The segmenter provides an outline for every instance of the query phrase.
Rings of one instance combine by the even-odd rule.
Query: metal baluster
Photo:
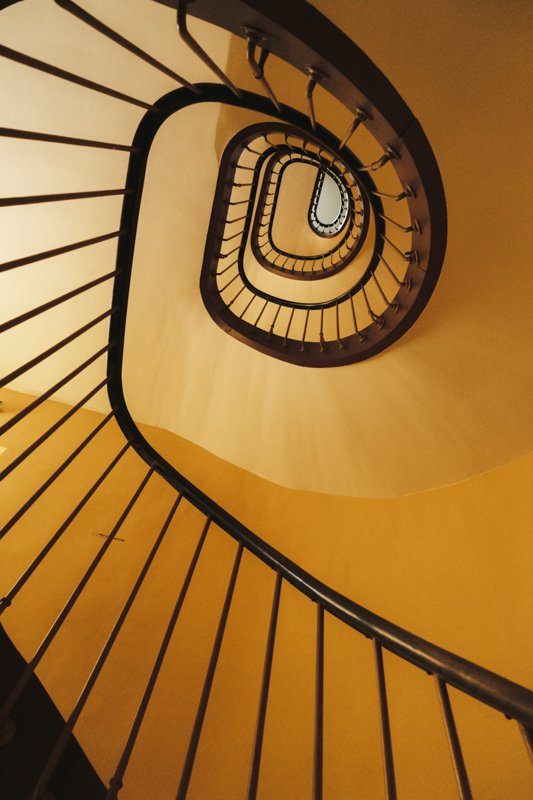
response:
[[[97,479],[83,497],[45,546],[33,560],[6,595],[0,599],[0,615],[11,605],[14,598],[32,574],[55,544],[60,538],[97,490],[101,484],[119,462],[131,445],[128,441],[123,447]]]
[[[354,324],[355,332],[357,336],[359,341],[361,342],[365,340],[365,335],[361,333],[358,327],[353,299],[353,295],[350,295],[351,310]]]
[[[227,237],[222,238],[221,241],[224,242],[230,241],[235,238],[242,235],[244,233],[244,229],[240,231]]]
[[[355,111],[354,119],[349,126],[345,134],[339,144],[338,149],[341,150],[345,147],[347,143],[353,134],[362,122],[369,118],[369,114],[363,109],[358,106]]]
[[[34,655],[28,663],[0,710],[0,732],[8,720],[10,712],[34,673],[37,667],[90,578],[116,536],[154,471],[152,466],[141,482],[107,538],[91,562],[78,584],[42,641]]]
[[[240,319],[242,319],[244,315],[252,304],[255,299],[256,299],[257,295],[253,294],[252,297],[239,316]]]
[[[215,272],[216,277],[217,276],[221,276],[222,275],[230,269],[238,264],[238,259],[223,269]]]
[[[178,0],[177,5],[177,24],[180,37],[187,45],[201,60],[232,92],[237,98],[241,98],[242,94],[229,78],[216,64],[199,44],[192,36],[188,30],[187,25],[187,6],[188,0]]]
[[[112,410],[84,439],[50,476],[44,482],[32,495],[27,501],[23,503],[15,513],[9,520],[0,530],[0,540],[13,526],[45,492],[64,471],[95,437],[110,420],[115,415]],[[79,403],[79,408],[85,403],[88,398],[86,397]],[[33,452],[34,446],[34,442],[31,446]],[[0,475],[0,481],[4,478]],[[103,385],[108,382],[107,378]]]
[[[409,278],[407,281],[401,281],[396,275],[387,262],[381,254],[379,254],[379,258],[397,284],[400,286],[404,286],[410,290],[411,288],[411,282]]]
[[[134,146],[88,139],[58,135],[5,127],[0,127],[0,137],[4,137],[69,145],[106,149],[128,152],[140,152],[140,148]]]
[[[245,149],[254,154],[258,156],[262,156],[264,155],[264,151],[258,151],[252,148],[251,148],[249,144],[247,144],[246,146],[245,144]]]
[[[267,707],[272,667],[274,649],[282,583],[282,574],[278,572],[276,578],[266,648],[258,712],[248,789],[247,800],[256,800],[258,784]]]
[[[419,266],[419,258],[418,253],[416,250],[404,252],[399,249],[385,234],[379,234],[382,239],[389,244],[404,261],[415,264]]]
[[[243,286],[233,298],[228,304],[227,302],[227,308],[229,309],[242,293],[246,288],[245,284]]]
[[[260,31],[245,25],[244,30],[248,42],[247,49],[247,60],[252,72],[254,78],[259,80],[270,99],[274,105],[278,113],[281,113],[281,107],[269,83],[264,75],[264,68],[269,52],[258,43],[265,40],[264,34]],[[256,49],[259,47],[261,52],[258,60],[256,57]]]
[[[0,333],[2,333],[66,301],[120,274],[121,270],[116,270],[91,281],[52,300],[47,302],[4,323],[0,324]]]
[[[266,308],[270,301],[267,299],[261,309],[258,316],[255,321],[254,323],[254,327],[257,326]]]
[[[153,666],[130,731],[125,747],[113,776],[110,781],[108,790],[105,800],[115,800],[123,784],[123,779],[140,729],[154,689],[184,601],[186,596],[212,520],[208,517],[204,525],[190,563],[175,605],[172,612]]]
[[[109,383],[109,378],[105,378],[95,387],[89,392],[77,403],[73,406],[58,420],[43,433],[38,437],[24,450],[9,463],[4,469],[0,471],[0,482],[4,480],[8,475],[16,469],[19,465],[64,424],[96,394],[105,386]],[[5,533],[3,528],[0,537]]]
[[[394,766],[391,734],[383,658],[382,648],[378,641],[374,640],[374,647],[377,675],[380,713],[381,734],[382,747],[384,762],[386,790],[387,800],[396,800],[397,796]]]
[[[113,41],[139,58],[164,74],[197,94],[201,93],[200,89],[196,86],[192,84],[175,72],[131,42],[82,8],[71,0],[55,0],[56,4],[73,15],[86,24]]]
[[[131,96],[75,74],[15,50],[4,45],[0,45],[0,56],[69,82],[128,103],[152,111],[160,111],[157,107],[151,104],[135,98]]]
[[[53,774],[67,744],[76,723],[89,697],[99,675],[106,662],[110,652],[136,598],[171,523],[182,497],[181,492],[175,500],[165,521],[153,545],[112,629],[88,678],[72,711],[65,724],[50,756],[38,780],[32,796],[33,800],[39,800]]]
[[[301,352],[305,352],[305,338],[307,330],[310,311],[309,307],[308,309],[307,307],[306,315],[302,337],[300,350]]]
[[[117,311],[117,307],[114,307],[101,314],[49,348],[20,367],[17,368],[0,380],[0,389],[6,385],[64,347],[105,319],[109,317]]]
[[[320,319],[320,331],[319,335],[320,345],[320,352],[325,352],[327,348],[326,349],[323,331],[324,308],[323,306],[322,306],[320,310],[321,314]]]
[[[398,300],[394,301],[389,301],[384,292],[381,285],[376,276],[373,270],[371,270],[371,274],[375,284],[383,300],[387,306],[393,309],[394,313],[398,313],[400,308],[400,304]]]
[[[118,230],[109,233],[52,249],[13,260],[0,264],[0,272],[6,271],[62,254],[78,249],[119,237],[126,232],[122,230]]]
[[[325,74],[311,65],[307,65],[306,70],[309,79],[306,90],[306,96],[308,107],[308,113],[312,130],[315,131],[316,127],[316,122],[314,102],[313,96],[316,85],[325,77]]]
[[[345,342],[342,341],[340,335],[339,311],[339,305],[337,300],[335,304],[336,312],[336,320],[337,342],[338,340],[339,349],[343,349],[345,346]]]
[[[293,318],[295,309],[294,306],[291,310],[291,311],[284,338],[282,344],[283,348],[288,346],[288,337]]]
[[[461,800],[472,800],[472,795],[456,726],[446,684],[441,678],[435,676],[436,684],[444,720],[458,787]]]
[[[238,277],[239,279],[239,273],[237,273],[229,282],[219,289],[219,294],[220,294],[234,282]]]
[[[4,434],[41,404],[52,395],[113,347],[115,343],[110,343],[99,350],[66,376],[37,398],[12,417],[0,427],[0,435]]]
[[[324,607],[318,602],[317,607],[316,661],[315,694],[315,716],[314,749],[313,792],[313,800],[322,800],[323,794],[323,720],[324,698]]]
[[[401,193],[397,194],[386,193],[375,190],[372,190],[371,193],[376,196],[384,198],[391,199],[397,202],[408,197],[412,198],[416,197],[415,192],[411,186],[405,185],[403,190]]]
[[[123,189],[101,190],[39,195],[21,196],[0,198],[0,207],[8,207],[62,201],[81,199],[97,198],[102,197],[132,194],[136,190],[132,189]]]
[[[527,752],[533,765],[533,730],[519,723],[519,726]]]
[[[190,780],[210,694],[216,668],[232,600],[243,550],[243,544],[239,543],[220,619],[215,638],[211,655],[197,712],[176,797],[176,800],[185,800]]]
[[[269,334],[269,339],[272,334],[273,334],[275,325],[282,306],[278,304],[278,307],[275,313],[274,318],[270,327]]]
[[[364,285],[361,286],[362,293],[366,303],[367,309],[373,321],[377,323],[379,329],[382,329],[384,325],[384,321],[383,317],[376,315],[370,305],[366,292]]]
[[[220,259],[224,259],[239,251],[240,247],[240,245],[235,248],[227,253],[224,254],[220,252],[218,255],[219,260]]]
[[[357,169],[358,172],[376,171],[380,169],[387,163],[392,160],[400,158],[397,152],[388,144],[384,149],[384,153],[380,158],[373,162],[367,165],[362,166]]]
[[[399,223],[390,217],[380,213],[379,212],[378,217],[389,222],[402,231],[406,233],[410,232],[414,232],[421,233],[421,228],[420,224],[416,218],[410,226],[404,226]]]

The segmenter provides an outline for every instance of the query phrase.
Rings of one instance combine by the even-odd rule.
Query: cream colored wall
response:
[[[49,0],[26,0],[0,12],[0,40],[6,45],[150,103],[180,85],[99,34]],[[129,144],[145,110],[2,59],[0,63],[2,126]],[[1,196],[10,196],[120,188],[124,186],[129,154],[122,152],[0,138]],[[6,261],[119,229],[122,197],[112,197],[3,208],[0,214],[0,262]],[[3,273],[0,297],[0,320],[5,321],[114,269],[116,253],[116,239]],[[193,82],[209,79],[210,73],[179,40],[173,10],[142,0],[125,0],[109,3],[104,0],[88,0],[83,7]],[[0,343],[0,373],[4,375],[110,307],[112,286],[110,281],[2,335]],[[107,321],[12,384],[19,391],[42,392],[107,342]],[[230,36],[205,23],[191,21],[191,31],[202,38],[218,61],[225,61]],[[68,384],[55,396],[62,401],[74,403],[94,386],[100,364],[83,373],[75,384]],[[90,408],[103,409],[106,401],[99,395],[90,402]]]
[[[174,459],[186,475],[271,543],[338,590],[413,631],[524,684],[531,684],[531,560],[529,496],[531,457],[454,486],[384,502],[288,490],[254,476],[165,431],[146,426],[143,432],[164,455]],[[129,800],[174,798],[236,547],[228,536],[213,528],[208,537],[126,778],[123,796]],[[245,795],[274,576],[252,556],[244,555],[190,790],[192,800],[237,800]],[[104,781],[113,773],[203,523],[202,516],[184,500],[75,731],[82,745]],[[68,715],[172,504],[173,492],[155,476],[108,551],[37,671],[62,713]],[[311,794],[315,607],[289,586],[283,586],[259,794],[261,800],[285,800]],[[383,794],[375,679],[370,641],[326,617],[325,798],[338,800],[354,796],[380,800]],[[94,533],[108,534],[147,468],[131,451],[98,491],[2,617],[2,622],[26,658],[30,657],[104,540]],[[433,680],[386,653],[386,665],[400,800],[449,800],[456,792]],[[475,798],[525,800],[530,796],[527,757],[514,723],[453,691],[452,698]],[[0,595],[8,589],[123,444],[113,421],[0,543]],[[0,486],[1,526],[100,419],[99,414],[83,410],[74,417]],[[48,402],[1,440],[0,468],[67,410],[61,403]],[[32,398],[4,391],[5,414],[14,413]]]
[[[127,362],[128,396],[138,419],[162,425],[246,470],[288,487],[351,496],[392,498],[457,482],[502,465],[530,451],[532,442],[531,387],[531,274],[529,268],[527,158],[522,131],[528,127],[524,80],[528,55],[520,6],[465,7],[451,0],[420,13],[419,3],[373,3],[355,13],[351,2],[323,3],[319,7],[360,43],[398,88],[427,132],[442,172],[449,211],[449,244],[442,275],[432,300],[414,327],[393,347],[366,363],[327,370],[306,370],[267,358],[227,336],[206,317],[196,293],[197,273],[187,265],[201,262],[211,200],[190,195],[201,224],[194,243],[164,221],[151,225],[148,205],[138,245],[164,259],[157,268],[169,288],[164,306],[153,288],[153,303],[165,325],[147,328],[143,318],[148,280],[141,260],[136,260],[130,321],[131,331],[143,323],[143,343],[132,342]],[[165,177],[163,158],[170,135],[155,148],[148,172],[148,185],[156,185],[173,206],[188,188],[190,164],[181,178],[177,167]],[[272,57],[267,64],[268,76],[281,99],[305,112],[305,78]],[[317,117],[340,136],[350,119],[349,112],[317,89]],[[261,120],[260,116],[230,109],[218,117],[218,153],[238,127]],[[246,88],[258,89],[246,66],[242,41],[232,41],[228,72]],[[361,131],[352,140],[364,159],[378,156],[376,144]],[[143,373],[155,389],[139,394],[134,389]],[[186,267],[180,273],[178,255],[186,247]],[[188,297],[182,312],[176,313],[178,297]],[[269,274],[263,280],[270,285],[284,281]]]
[[[449,484],[509,462],[531,449],[530,379],[531,329],[527,198],[525,81],[524,4],[492,4],[489,10],[448,1],[420,12],[419,3],[372,3],[354,13],[351,2],[324,2],[319,7],[353,36],[392,80],[420,120],[436,152],[446,188],[450,223],[448,254],[437,290],[421,319],[392,349],[366,363],[328,370],[305,370],[264,357],[225,335],[206,314],[197,288],[218,157],[230,134],[261,117],[245,112],[219,116],[216,108],[191,109],[164,124],[150,160],[135,263],[125,374],[129,401],[137,419],[166,427],[233,463],[287,487],[353,496],[392,497]],[[44,0],[23,0],[1,13],[2,42],[147,99],[155,98],[173,87],[172,82]],[[2,60],[3,124],[129,142],[143,111]],[[125,154],[2,140],[2,191],[3,195],[121,186],[127,169]],[[120,199],[109,198],[3,210],[0,217],[2,261],[117,227]],[[109,242],[4,274],[1,318],[7,318],[113,268],[115,243]],[[178,42],[173,11],[156,4],[90,1],[87,8],[192,79],[211,79],[208,71]],[[111,287],[106,284],[2,337],[0,362],[5,373],[95,315],[109,303]],[[76,365],[79,353],[88,356],[106,341],[105,324],[13,384],[18,390],[40,392]],[[212,55],[250,88],[258,89],[245,64],[244,44],[215,29],[192,19],[191,26]],[[267,64],[274,87],[285,100],[304,110],[305,79],[273,58]],[[317,89],[318,117],[337,133],[343,132],[350,114]],[[57,397],[73,403],[81,394],[67,385]],[[79,379],[86,392],[93,385],[97,367]],[[357,140],[364,154],[376,154],[362,131]],[[103,408],[98,397],[91,407]]]

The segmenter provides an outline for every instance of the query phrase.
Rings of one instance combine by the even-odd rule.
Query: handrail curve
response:
[[[223,82],[193,84],[70,0],[55,0],[56,6],[184,87],[146,102],[2,45],[1,57],[145,110],[131,145],[0,127],[0,136],[69,146],[118,150],[130,153],[125,187],[75,191],[0,198],[0,207],[22,206],[119,195],[123,197],[121,219],[112,232],[5,262],[0,272],[12,271],[112,239],[118,243],[115,269],[1,323],[0,332],[9,331],[113,279],[113,299],[103,310],[0,378],[4,386],[102,324],[109,324],[107,343],[0,426],[0,433],[11,431],[89,366],[106,363],[106,374],[83,397],[7,464],[0,476],[11,481],[22,463],[58,432],[97,393],[107,389],[111,410],[14,512],[0,530],[2,541],[111,420],[115,420],[127,440],[0,600],[0,614],[9,613],[14,600],[130,448],[149,467],[18,679],[4,694],[0,708],[0,748],[22,738],[11,713],[35,676],[34,672],[154,474],[158,474],[177,492],[166,520],[50,753],[41,742],[45,763],[32,766],[25,778],[32,800],[45,800],[77,721],[106,662],[182,498],[204,514],[204,525],[149,675],[123,751],[107,789],[106,800],[116,799],[206,536],[213,522],[238,544],[177,792],[178,800],[186,799],[244,548],[276,574],[247,798],[256,798],[281,586],[285,580],[316,605],[313,798],[322,800],[324,748],[324,624],[326,612],[373,641],[387,799],[396,800],[397,794],[383,649],[435,678],[461,799],[471,800],[472,794],[447,686],[451,686],[516,721],[531,752],[533,748],[533,691],[428,641],[375,613],[322,582],[238,520],[182,474],[151,445],[131,416],[123,385],[123,363],[137,228],[149,153],[160,126],[173,114],[195,103],[214,103],[243,108],[273,118],[270,129],[285,136],[281,144],[264,138],[270,148],[259,152],[247,146],[256,142],[248,127],[232,138],[222,157],[199,286],[209,314],[228,332],[261,351],[303,366],[342,365],[376,355],[406,331],[425,307],[438,279],[446,246],[446,204],[436,159],[418,121],[389,81],[354,43],[304,0],[156,0],[176,10],[180,38]],[[268,165],[269,155],[283,151],[314,159],[346,183],[349,226],[362,231],[353,238],[372,237],[368,265],[362,259],[355,286],[322,302],[294,302],[259,291],[247,277],[241,260],[248,232],[262,219],[253,211],[256,194],[273,195],[270,183],[259,190],[257,165],[237,161],[247,147]],[[248,63],[264,94],[256,94],[237,87],[187,30],[187,13],[234,32],[244,40]],[[282,103],[263,73],[270,52],[307,75],[307,115]],[[320,123],[320,94],[326,89],[355,115],[346,133],[337,137]],[[350,146],[359,126],[364,124],[380,148],[371,163],[361,163]],[[246,291],[265,300],[254,327],[231,305]],[[395,194],[378,182],[380,170],[395,170],[400,185]],[[352,306],[353,330],[341,331],[339,305],[346,300]],[[353,303],[356,290],[368,309],[368,322],[360,331]],[[325,309],[336,315],[336,338],[325,341],[323,326]],[[320,315],[320,339],[305,338],[311,311]],[[269,331],[257,325],[269,302],[278,305]],[[304,312],[305,324],[301,338],[289,337],[294,315]],[[222,291],[239,279],[243,285],[231,301],[221,300]],[[273,328],[283,306],[289,317],[284,336]],[[368,298],[373,284],[384,302],[378,314]],[[391,291],[378,282],[378,266],[394,280]],[[222,289],[215,277],[237,267],[236,273]],[[342,258],[359,257],[358,243],[351,242]],[[235,187],[249,189],[249,198],[231,194]],[[356,202],[362,204],[361,225],[356,224]],[[403,200],[398,220],[390,209]],[[301,138],[302,147],[288,144],[291,137]],[[1,10],[18,0],[3,0]],[[242,230],[224,227],[243,222]],[[215,214],[224,206],[231,215]],[[237,168],[248,177],[235,178]],[[218,258],[225,261],[217,273]]]

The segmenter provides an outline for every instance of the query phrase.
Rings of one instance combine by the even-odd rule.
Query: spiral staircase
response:
[[[187,48],[214,76],[214,82],[190,82],[158,59],[156,46],[150,54],[72,0],[55,0],[55,9],[172,80],[178,87],[158,98],[140,99],[43,60],[25,52],[0,44],[2,59],[82,92],[102,94],[137,113],[132,142],[64,135],[60,129],[0,127],[0,137],[22,147],[39,148],[37,159],[62,159],[65,152],[87,151],[128,160],[125,186],[0,197],[1,208],[119,199],[120,212],[101,233],[3,261],[0,271],[15,278],[26,306],[0,323],[11,350],[18,354],[17,333],[35,319],[46,329],[49,312],[75,301],[83,324],[73,330],[54,330],[53,341],[1,376],[0,388],[12,386],[29,371],[52,362],[57,376],[37,398],[10,393],[0,430],[8,455],[0,474],[4,495],[0,541],[2,552],[2,683],[0,693],[0,798],[22,798],[238,798],[315,798],[409,798],[397,776],[388,673],[393,657],[418,678],[434,682],[455,781],[435,790],[434,797],[481,798],[470,778],[452,697],[464,696],[516,726],[529,753],[533,745],[533,694],[527,689],[417,636],[358,604],[311,575],[217,504],[162,454],[129,410],[123,379],[130,292],[136,278],[136,242],[150,152],[164,122],[203,104],[256,113],[261,121],[243,126],[223,144],[202,264],[195,265],[205,311],[224,332],[262,355],[309,369],[354,365],[383,352],[415,324],[437,284],[446,248],[446,203],[438,166],[422,127],[390,82],[352,41],[308,3],[248,0],[157,1],[176,25],[176,47]],[[358,787],[346,777],[330,789],[335,763],[359,760],[331,731],[344,699],[342,691],[328,695],[328,642],[343,636],[362,664],[371,656],[376,703],[353,726],[379,733],[384,782],[375,790],[368,776],[378,764],[363,764],[368,783]],[[82,276],[68,290],[33,299],[29,270],[53,258],[84,251],[105,243],[116,248],[115,265],[100,275]],[[191,18],[202,20],[239,37],[258,92],[239,88],[190,31]],[[305,113],[288,105],[267,76],[271,55],[306,77]],[[284,752],[284,729],[297,714],[283,685],[309,702],[304,717],[310,739],[291,763]],[[315,102],[319,87],[352,113],[348,128],[337,136],[320,117]],[[77,378],[100,369],[95,384],[64,411],[52,398]],[[209,757],[223,739],[229,765],[231,749],[238,750],[239,770]],[[82,346],[88,335],[106,330],[106,343],[87,356]],[[109,413],[93,417],[84,407],[107,392]],[[80,542],[85,516],[91,508],[100,528]],[[306,791],[291,789],[290,770],[307,773]],[[290,599],[292,623],[280,638],[279,619]],[[73,369],[61,370],[61,354],[83,352]],[[162,684],[181,688],[169,703],[157,700]],[[343,668],[339,684],[358,681],[357,664]],[[120,547],[136,539],[134,561],[123,562]],[[13,16],[31,0],[0,4]],[[90,658],[83,645],[76,649],[84,638],[101,642]],[[39,526],[44,510],[52,508],[53,530]],[[285,652],[286,672],[275,673],[280,651]],[[166,751],[171,754],[163,769],[151,768]],[[40,98],[30,94],[19,101],[38,106]]]

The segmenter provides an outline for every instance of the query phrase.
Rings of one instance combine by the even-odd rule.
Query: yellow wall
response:
[[[527,609],[529,596],[527,490],[532,458],[525,458],[456,486],[388,501],[341,498],[288,490],[249,474],[162,429],[144,428],[149,440],[190,478],[271,543],[338,590],[413,631],[522,683],[531,683]],[[126,778],[124,798],[173,798],[236,548],[228,536],[214,528],[208,539]],[[244,796],[273,583],[269,570],[245,553],[191,786],[191,800],[232,800]],[[75,732],[103,779],[111,776],[203,521],[200,514],[184,501]],[[119,535],[82,596],[37,672],[63,713],[68,713],[172,503],[173,491],[155,476]],[[370,642],[328,617],[326,623],[325,797],[383,798],[375,683]],[[313,604],[284,585],[267,723],[260,798],[267,800],[309,796],[311,780],[315,610]],[[103,540],[92,534],[108,532],[147,469],[131,451],[21,592],[1,621],[28,659]],[[432,678],[386,655],[400,799],[453,798],[455,789]],[[514,723],[454,692],[453,698],[475,796],[486,800],[527,799],[527,760]],[[3,593],[121,446],[122,437],[112,422],[78,459],[76,472],[70,469],[1,542]],[[101,418],[94,412],[82,411],[3,483],[1,502],[3,523]],[[67,409],[60,403],[48,402],[3,438],[2,465]],[[5,416],[28,402],[28,396],[3,391]]]
[[[128,398],[140,419],[161,422],[250,470],[241,469],[174,434],[146,427],[150,440],[191,479],[271,543],[327,583],[401,625],[522,683],[531,683],[530,588],[530,458],[531,416],[526,369],[532,317],[522,309],[530,276],[526,239],[525,98],[525,42],[520,4],[493,4],[490,10],[449,0],[420,12],[420,3],[373,3],[347,14],[350,3],[319,3],[391,77],[424,125],[442,168],[450,210],[450,243],[442,281],[421,320],[392,351],[357,368],[312,373],[267,359],[224,335],[205,314],[197,284],[216,165],[217,108],[191,110],[163,126],[150,162],[137,253],[142,263],[133,283]],[[236,546],[216,528],[209,536],[120,796],[133,800],[173,798]],[[191,800],[236,800],[244,795],[274,578],[259,562],[245,554],[191,786]],[[75,732],[104,780],[112,774],[204,519],[184,501]],[[37,672],[63,713],[68,714],[172,503],[173,491],[155,476],[72,612]],[[325,796],[330,800],[383,798],[374,675],[369,642],[334,620],[326,619]],[[260,800],[290,800],[311,795],[314,606],[284,586],[265,741]],[[94,555],[147,469],[130,451],[17,597],[1,620],[25,657],[29,659]],[[174,86],[49,3],[27,0],[2,12],[2,42],[141,97],[156,98]],[[456,791],[431,678],[386,656],[400,800],[448,800]],[[143,112],[3,61],[3,125],[128,142]],[[0,543],[0,592],[7,591],[123,443],[112,422]],[[124,181],[126,155],[6,140],[2,145],[4,195],[113,187]],[[453,697],[476,800],[526,800],[526,758],[514,724],[454,692]],[[121,210],[117,198],[2,211],[2,261],[99,233]],[[5,319],[113,268],[114,242],[6,274],[1,297]],[[87,0],[87,8],[192,79],[211,79],[208,72],[176,39],[174,13],[153,3]],[[1,525],[7,520],[101,417],[83,410],[0,486]],[[111,294],[107,285],[3,338],[2,374],[103,310]],[[3,438],[0,466],[8,462],[67,409],[51,401]],[[77,344],[21,379],[16,388],[40,392],[76,365]],[[285,99],[304,109],[305,80],[271,59],[267,72]],[[230,37],[195,21],[191,24],[218,63],[226,59]],[[350,117],[317,89],[318,117],[340,134]],[[60,398],[69,401],[97,383],[101,362],[66,388]],[[229,66],[252,88],[241,40],[231,49]],[[220,148],[242,123],[259,120],[245,113],[218,127]],[[181,159],[202,137],[202,174],[195,182],[195,162]],[[30,397],[3,391],[4,419]],[[83,339],[87,357],[106,340],[101,327]],[[284,488],[251,473],[262,473],[299,489],[327,486],[330,494]],[[457,485],[406,495],[408,491],[449,483],[491,469]],[[184,211],[195,220],[194,236],[179,226]],[[147,325],[146,308],[158,308],[158,325]],[[358,499],[356,495],[388,496],[392,499]]]

